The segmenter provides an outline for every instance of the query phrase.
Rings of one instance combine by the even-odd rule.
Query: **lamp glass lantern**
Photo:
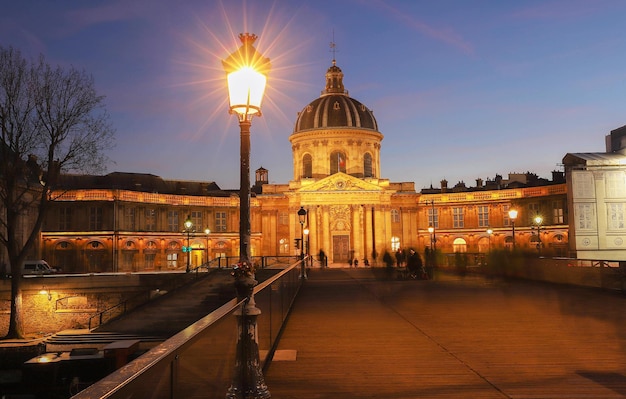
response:
[[[269,58],[264,57],[255,49],[253,45],[257,38],[256,34],[243,33],[238,36],[242,42],[242,46],[230,55],[227,59],[223,61],[223,66],[227,76],[230,112],[238,114],[240,118],[247,119],[252,116],[261,114],[261,105],[263,98],[267,81],[267,76],[271,67]]]

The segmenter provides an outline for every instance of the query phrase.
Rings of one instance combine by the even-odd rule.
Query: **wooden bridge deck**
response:
[[[619,398],[626,397],[626,298],[621,294],[590,289],[528,282],[506,282],[475,277],[440,275],[430,281],[410,281],[384,280],[381,269],[317,269],[311,272],[297,299],[273,361],[264,375],[273,399],[362,398]]]

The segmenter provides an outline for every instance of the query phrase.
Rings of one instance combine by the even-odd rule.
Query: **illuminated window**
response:
[[[334,151],[336,152],[331,153],[330,160],[330,174],[334,174],[340,172],[346,173],[346,157],[344,153],[338,151]]]
[[[464,209],[461,207],[454,207],[453,210],[453,227],[456,228],[463,228],[464,226]]]
[[[489,225],[489,207],[487,206],[478,206],[478,223],[479,227],[488,227]]]
[[[309,154],[305,154],[303,158],[302,165],[302,177],[305,178],[311,178],[312,176],[312,156]]]
[[[167,266],[170,268],[176,268],[177,266],[178,254],[176,253],[168,253],[167,256]]]
[[[453,251],[456,253],[463,253],[467,252],[467,246],[466,241],[462,238],[456,238],[453,242]]]
[[[372,161],[372,157],[370,153],[365,153],[364,156],[364,177],[373,177]]]
[[[391,248],[393,252],[396,252],[400,247],[400,239],[397,237],[392,237],[391,240]]]
[[[223,232],[227,231],[227,223],[226,212],[215,212],[215,228],[216,232]]]
[[[430,208],[427,210],[428,216],[428,224],[429,226],[433,226],[435,229],[439,228],[438,221],[438,214],[437,209],[434,209]]]
[[[552,204],[553,223],[556,224],[563,224],[564,222],[564,212],[563,201],[554,201]]]
[[[279,254],[282,255],[288,255],[289,253],[289,240],[284,238],[283,238],[279,240]]]

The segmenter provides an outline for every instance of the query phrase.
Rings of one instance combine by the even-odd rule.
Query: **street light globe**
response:
[[[537,225],[541,225],[543,220],[543,218],[539,215],[537,215],[534,219],[534,220]]]
[[[204,231],[206,235],[209,235],[210,233],[210,229],[206,228]]]
[[[488,235],[489,235],[493,234],[493,230],[490,228],[488,229],[486,230],[488,231],[486,231]]]
[[[428,231],[431,235],[434,231],[434,227],[433,226],[430,226],[428,227]]]
[[[510,209],[508,213],[510,219],[514,221],[515,221],[518,215],[518,211],[515,209]]]
[[[256,34],[243,33],[238,36],[242,42],[242,46],[230,55],[227,59],[222,61],[223,67],[227,75],[230,111],[237,114],[244,120],[257,114],[261,115],[261,104],[263,97],[267,80],[267,75],[271,67],[270,60],[262,56],[253,46],[257,38]]]
[[[193,222],[191,220],[189,216],[187,216],[189,217],[185,220],[184,225],[187,230],[191,229],[192,225],[193,227]]]

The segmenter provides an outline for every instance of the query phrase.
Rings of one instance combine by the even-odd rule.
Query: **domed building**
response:
[[[430,188],[415,192],[414,182],[392,182],[381,176],[381,146],[384,139],[372,110],[349,95],[344,86],[344,74],[334,60],[326,72],[324,91],[298,113],[291,136],[294,178],[286,184],[269,184],[269,170],[257,168],[250,204],[251,229],[250,254],[254,257],[296,256],[303,250],[314,257],[313,267],[318,267],[320,250],[325,253],[328,266],[343,267],[356,260],[360,265],[382,265],[383,253],[414,248],[425,258],[427,250],[438,253],[438,265],[453,265],[459,253],[464,253],[470,264],[478,264],[492,248],[515,248],[562,256],[566,255],[568,242],[567,187],[562,177],[549,182],[532,174],[509,174],[508,181],[497,175],[493,181],[478,179],[473,189],[460,182],[449,189],[444,178],[440,189]],[[147,174],[115,172],[104,176],[84,176],[64,175],[43,227],[40,241],[33,252],[32,259],[45,259],[52,265],[69,272],[168,270],[188,270],[202,265],[225,266],[238,260],[240,201],[236,190],[222,190],[214,182],[174,181]],[[509,210],[517,210],[517,219],[510,220]]]
[[[312,256],[324,251],[330,264],[345,264],[354,259],[363,264],[387,250],[391,252],[392,237],[412,237],[417,240],[417,218],[415,212],[418,196],[412,183],[392,183],[380,177],[380,151],[383,138],[372,110],[348,94],[343,81],[344,75],[334,59],[326,74],[326,84],[321,96],[308,104],[298,114],[293,131],[289,139],[292,145],[294,178],[288,185],[263,185],[262,191],[256,198],[262,208],[264,243],[263,253],[292,254],[300,250],[292,247],[303,235],[306,251]],[[409,239],[402,243],[408,247],[418,243]],[[302,224],[297,213],[307,212]],[[273,230],[274,240],[267,236],[267,229]],[[397,209],[408,209],[401,215]],[[271,248],[276,242],[280,248]]]

